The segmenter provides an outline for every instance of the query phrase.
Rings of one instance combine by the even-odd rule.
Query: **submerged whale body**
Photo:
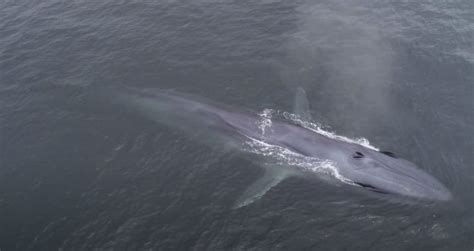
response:
[[[353,142],[349,142],[325,136],[302,126],[282,121],[273,121],[263,132],[261,126],[261,117],[255,113],[183,94],[171,91],[147,91],[131,89],[117,91],[116,96],[121,103],[149,119],[161,124],[180,129],[188,134],[199,135],[204,140],[212,143],[221,142],[232,143],[238,151],[242,143],[252,139],[266,144],[283,148],[300,155],[331,161],[344,181],[361,189],[386,196],[392,195],[420,200],[433,201],[446,201],[452,198],[450,191],[436,179],[409,161],[401,158],[390,152],[374,150]],[[259,179],[249,186],[236,203],[236,207],[246,206],[263,196],[266,192],[286,178],[301,175],[304,171],[289,165],[279,167],[264,166],[265,172]],[[298,89],[296,94],[295,113],[301,114],[306,120],[310,116],[307,99],[303,89]]]

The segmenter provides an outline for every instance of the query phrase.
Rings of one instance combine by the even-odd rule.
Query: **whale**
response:
[[[305,157],[306,160],[330,161],[340,179],[350,186],[368,193],[386,197],[404,198],[419,201],[441,202],[451,200],[453,196],[449,189],[437,179],[410,161],[388,151],[383,151],[360,144],[335,137],[331,137],[301,125],[278,119],[273,119],[262,128],[262,117],[260,113],[244,108],[239,108],[192,95],[170,90],[164,90],[121,88],[113,92],[115,100],[130,111],[156,123],[176,129],[206,143],[213,144],[222,144],[236,151],[245,149],[245,142],[255,141],[287,151],[294,155]],[[264,170],[263,174],[251,184],[247,188],[235,202],[235,208],[246,206],[256,201],[284,180],[290,177],[300,176],[309,177],[308,170],[288,165],[261,165]],[[303,88],[298,88],[296,92],[293,113],[300,116],[302,120],[311,120],[308,98]]]

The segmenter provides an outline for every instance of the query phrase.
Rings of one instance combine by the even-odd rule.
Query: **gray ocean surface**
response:
[[[0,6],[0,250],[308,250],[474,250],[474,0],[371,1],[248,0],[102,0],[1,0]],[[295,89],[300,86],[305,88],[309,98],[313,120],[338,134],[353,138],[363,137],[381,149],[392,151],[412,161],[444,183],[455,195],[452,201],[427,205],[396,203],[374,198],[345,187],[332,186],[317,180],[289,179],[275,187],[253,204],[232,210],[233,201],[263,172],[261,168],[238,154],[201,143],[175,129],[160,125],[109,102],[96,90],[104,86],[171,89],[257,112],[270,108],[280,111],[291,111]]]

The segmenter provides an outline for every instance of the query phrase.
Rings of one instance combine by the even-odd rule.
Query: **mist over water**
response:
[[[0,250],[88,250],[92,249],[211,250],[245,249],[256,250],[381,250],[472,250],[474,246],[474,196],[474,154],[474,46],[474,2],[469,0],[447,1],[298,1],[164,0],[102,1],[84,0],[0,1]],[[455,197],[451,202],[418,205],[387,201],[345,186],[315,179],[289,178],[270,190],[260,200],[241,208],[233,209],[234,202],[264,171],[252,158],[221,145],[206,145],[174,128],[157,123],[110,101],[112,93],[104,94],[97,91],[119,86],[147,89],[172,89],[258,113],[267,110],[266,131],[272,118],[279,117],[333,137],[392,152],[415,163],[447,186]],[[293,115],[294,93],[302,86],[308,95],[312,121],[301,121]],[[258,154],[282,154],[284,162],[290,155],[293,164],[312,169],[305,159],[253,142]]]
[[[303,86],[310,90],[309,93],[313,94],[313,106],[323,105],[331,108],[331,114],[329,118],[338,119],[341,124],[347,124],[346,130],[356,124],[380,124],[380,118],[386,114],[393,113],[391,87],[396,84],[393,75],[398,70],[396,50],[391,45],[391,30],[381,26],[373,6],[365,6],[352,0],[342,3],[323,2],[316,4],[301,6],[299,15],[300,21],[298,30],[288,42],[288,56],[292,63],[288,68],[283,70],[285,82],[290,85]]]

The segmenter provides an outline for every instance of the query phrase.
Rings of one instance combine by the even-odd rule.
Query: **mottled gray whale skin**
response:
[[[243,110],[239,110],[229,106],[170,91],[161,91],[157,92],[130,90],[118,92],[120,102],[146,117],[159,123],[173,127],[177,127],[190,134],[202,134],[208,137],[214,137],[238,143],[246,140],[250,137],[274,145],[283,147],[299,154],[329,160],[335,164],[340,175],[362,189],[381,194],[395,195],[417,199],[435,201],[446,201],[452,199],[452,194],[443,184],[408,160],[396,157],[392,153],[376,151],[354,143],[346,142],[327,137],[300,126],[282,121],[272,121],[272,125],[263,134],[259,124],[261,118],[258,114]],[[261,184],[252,185],[245,198],[241,199],[239,207],[253,202],[282,180],[297,172],[293,170],[275,172],[278,178],[272,173],[263,176]]]

